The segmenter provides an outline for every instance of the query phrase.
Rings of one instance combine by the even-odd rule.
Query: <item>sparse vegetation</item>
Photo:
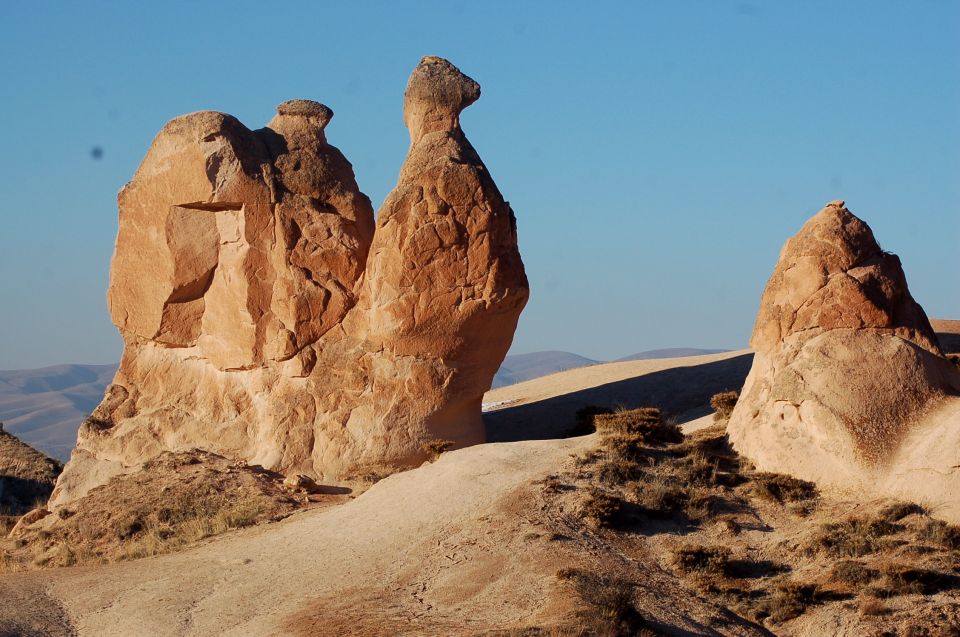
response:
[[[920,540],[932,543],[943,548],[956,551],[960,551],[960,526],[948,524],[940,520],[932,519],[927,519],[920,528],[917,535]]]
[[[580,569],[562,569],[557,574],[558,579],[571,583],[583,606],[578,613],[585,625],[581,627],[589,634],[623,637],[649,635],[654,634],[645,630],[647,624],[635,607],[633,601],[635,585],[628,581],[605,577]]]
[[[628,438],[645,445],[662,445],[679,443],[683,441],[683,435],[678,426],[672,423],[664,422],[660,410],[653,408],[641,408],[637,409],[621,410],[608,414],[598,414],[594,416],[594,422],[598,431],[606,438],[619,436]]]
[[[860,509],[857,516],[841,517],[829,506],[813,483],[785,475],[756,471],[741,461],[730,447],[722,423],[684,437],[678,428],[664,424],[660,411],[644,409],[593,415],[599,435],[599,447],[577,458],[577,471],[566,480],[568,491],[582,488],[591,495],[580,505],[581,517],[589,527],[639,532],[650,537],[661,564],[672,566],[677,576],[718,603],[767,626],[777,626],[806,613],[811,606],[856,599],[845,607],[866,618],[891,614],[883,599],[911,593],[925,594],[960,589],[955,550],[960,550],[960,527],[929,518],[925,507],[907,502],[880,503]],[[784,550],[785,544],[758,546],[756,530],[764,534],[776,530],[772,525],[789,528],[796,551]],[[629,554],[631,543],[610,532],[599,541],[612,543]],[[669,539],[678,533],[686,538],[677,544]],[[937,608],[937,602],[931,600],[927,608]]]
[[[782,623],[800,616],[811,606],[823,602],[823,596],[818,586],[814,584],[790,581],[781,581],[775,585],[769,595],[762,597],[751,609],[755,619],[767,619],[776,624]]]
[[[853,518],[840,522],[824,524],[812,537],[806,547],[808,553],[821,551],[832,557],[861,557],[890,547],[894,544],[891,536],[903,528],[888,521],[882,516],[862,518]]]
[[[731,552],[728,548],[721,546],[707,546],[685,545],[674,550],[672,556],[674,566],[682,572],[721,576],[727,575],[730,568]]]
[[[804,502],[816,499],[819,494],[815,484],[786,475],[766,472],[762,472],[751,475],[756,495],[761,498],[781,504]]]
[[[583,503],[581,514],[584,521],[593,528],[608,528],[613,527],[620,516],[622,511],[623,503],[620,499],[611,496],[599,490],[594,490]]]
[[[143,471],[115,478],[107,484],[95,489],[68,509],[57,510],[57,522],[47,530],[25,532],[22,537],[0,540],[0,569],[13,570],[97,563],[139,558],[168,552],[220,533],[283,517],[304,503],[282,486],[283,476],[259,468],[234,463],[213,454],[192,452],[181,454],[166,454],[146,464]]]
[[[716,421],[725,420],[729,418],[733,411],[739,397],[738,391],[727,391],[716,394],[711,397],[710,404],[714,411],[713,419]]]

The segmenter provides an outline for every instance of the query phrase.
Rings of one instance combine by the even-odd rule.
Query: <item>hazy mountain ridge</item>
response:
[[[95,365],[65,364],[30,370],[0,370],[0,422],[4,423],[6,429],[28,444],[58,459],[66,460],[75,444],[78,426],[101,400],[105,389],[114,376],[118,365]]]

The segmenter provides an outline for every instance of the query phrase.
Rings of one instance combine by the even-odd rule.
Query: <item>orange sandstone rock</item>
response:
[[[442,58],[425,57],[410,78],[403,112],[412,143],[397,186],[382,206],[375,226],[369,199],[358,189],[350,162],[326,140],[324,129],[334,115],[327,106],[306,100],[283,102],[267,128],[251,131],[230,115],[203,111],[174,119],[160,131],[132,181],[119,193],[120,225],[111,271],[108,307],[126,343],[120,368],[102,403],[80,429],[78,443],[50,503],[61,505],[167,451],[202,449],[287,473],[319,479],[343,477],[370,467],[415,465],[427,457],[422,445],[438,437],[461,446],[484,441],[480,402],[510,344],[529,291],[517,244],[515,217],[459,125],[459,113],[479,97],[479,85]]]

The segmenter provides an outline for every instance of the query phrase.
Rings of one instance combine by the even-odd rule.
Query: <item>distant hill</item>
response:
[[[678,348],[669,348],[650,350],[633,354],[616,360],[615,362],[668,358],[709,355],[728,352],[732,350],[720,349],[705,349],[680,347]]]
[[[604,362],[595,360],[565,351],[541,351],[526,354],[508,355],[494,378],[492,389],[509,385],[559,372]],[[612,362],[695,356],[723,353],[731,351],[722,349],[667,348],[642,352],[618,359]]]
[[[560,351],[542,351],[525,354],[508,355],[493,379],[492,389],[570,369],[596,364],[597,361],[568,352]]]
[[[938,319],[931,319],[930,321],[933,328],[936,333],[941,346],[946,353],[960,353],[960,320]]]
[[[116,372],[117,365],[77,365],[67,364],[31,370],[0,371],[0,422],[4,423],[6,430],[14,434],[22,441],[57,459],[66,460],[75,444],[78,427],[102,399],[105,388]]]
[[[7,429],[26,443],[57,459],[67,460],[75,444],[79,425],[99,403],[106,387],[111,382],[118,365],[90,365],[66,364],[31,370],[0,371],[0,422],[4,423]],[[571,369],[597,364],[601,362],[567,351],[541,351],[507,356],[494,378],[492,388],[497,388]],[[617,360],[622,361],[679,357],[721,353],[728,350],[687,348],[668,348],[641,352]]]
[[[63,467],[60,462],[47,456],[21,441],[15,436],[5,431],[4,425],[0,424],[0,508],[3,514],[21,515],[33,508],[38,500],[44,501],[48,498]],[[6,528],[0,524],[0,530]]]

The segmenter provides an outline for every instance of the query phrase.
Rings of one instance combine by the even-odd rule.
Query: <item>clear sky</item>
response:
[[[960,3],[951,1],[553,2],[95,2],[5,2],[0,5],[3,147],[0,157],[0,369],[117,361],[122,345],[106,311],[105,292],[116,227],[116,192],[131,177],[159,127],[178,114],[207,108],[232,113],[253,129],[265,125],[277,104],[290,98],[316,98],[335,109],[327,138],[351,159],[361,187],[378,207],[394,184],[409,142],[400,116],[407,75],[425,53],[447,57],[481,84],[484,96],[463,115],[463,126],[518,216],[521,249],[532,287],[512,352],[561,349],[600,359],[671,345],[740,348],[748,339],[760,294],[783,242],[828,200],[841,198],[872,226],[883,247],[901,255],[913,294],[931,316],[960,318]]]

